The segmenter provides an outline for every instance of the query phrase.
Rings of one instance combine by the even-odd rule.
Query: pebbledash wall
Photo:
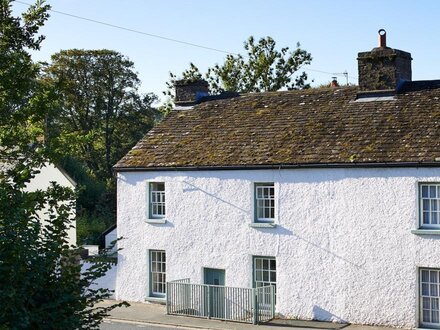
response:
[[[418,186],[420,182],[440,182],[440,168],[362,168],[320,169],[199,171],[171,171],[119,172],[117,176],[118,184],[118,236],[125,237],[120,242],[116,289],[116,298],[132,301],[145,301],[149,291],[148,250],[153,249],[165,250],[167,259],[167,280],[190,278],[193,283],[203,283],[203,267],[226,269],[226,286],[252,287],[252,256],[272,256],[277,258],[277,311],[281,316],[360,323],[414,327],[418,325],[418,267],[440,268],[440,236],[412,234],[411,230],[418,228]],[[275,186],[277,227],[260,229],[248,227],[253,220],[254,182],[274,182]],[[148,184],[152,182],[165,182],[166,198],[166,224],[148,224]]]

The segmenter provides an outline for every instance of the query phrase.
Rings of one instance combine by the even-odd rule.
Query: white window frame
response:
[[[166,196],[165,183],[163,182],[149,182],[149,218],[154,219],[161,219],[165,217],[166,213],[166,199],[165,201]],[[158,190],[158,185],[163,185],[163,190]],[[158,211],[162,209],[162,212]]]
[[[435,328],[440,328],[440,269],[428,268],[419,268],[419,305],[420,325]],[[432,317],[435,317],[437,322],[432,322]]]
[[[253,278],[253,287],[256,288],[273,285],[275,292],[275,298],[276,296],[276,286],[277,288],[276,281],[277,273],[276,258],[267,256],[253,256],[252,270]]]
[[[424,229],[440,229],[440,183],[434,182],[424,182],[419,184],[419,228]],[[424,223],[425,219],[428,219],[429,223]],[[436,219],[436,223],[432,223],[432,219]],[[424,207],[429,204],[429,210]]]
[[[275,186],[273,182],[269,182],[265,183],[254,183],[254,222],[259,223],[271,223],[275,222],[276,214],[276,205]],[[273,195],[268,198],[265,197],[264,193],[265,189],[270,189],[273,191]],[[269,213],[271,208],[273,209],[273,217],[268,217],[264,216],[265,210],[269,208]],[[259,211],[261,208],[260,204],[262,204],[263,212],[263,217],[259,217]],[[262,197],[259,197],[259,192],[261,189],[263,192]],[[272,205],[267,206],[265,205],[267,202]]]
[[[166,293],[166,252],[163,250],[149,250],[149,261],[150,293],[150,297],[157,297],[161,298],[165,297]]]

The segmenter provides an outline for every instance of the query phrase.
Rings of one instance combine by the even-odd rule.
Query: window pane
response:
[[[256,258],[255,260],[256,264],[256,268],[259,269],[263,268],[262,267],[262,260],[260,258]]]
[[[274,214],[275,211],[273,207],[272,209],[271,207],[269,216],[271,219],[275,218],[275,212]]]
[[[423,300],[423,309],[430,309],[430,298],[428,298],[424,297]]]
[[[423,202],[423,210],[425,211],[429,211],[430,209],[430,202],[429,204],[430,200],[428,199],[424,199]]]
[[[262,272],[261,271],[257,271],[256,274],[256,281],[262,281]]]
[[[430,310],[423,310],[423,322],[430,323],[431,318],[430,317]]]
[[[437,298],[432,298],[431,301],[431,309],[436,310],[438,311],[439,309],[439,299]]]
[[[431,224],[438,224],[438,214],[439,213],[435,212],[433,214],[432,212],[431,219]]]
[[[430,213],[428,212],[423,212],[423,223],[425,224],[429,224],[430,222]]]
[[[264,212],[263,208],[258,208],[257,213],[257,217],[260,219],[264,217],[263,210]]]
[[[429,295],[429,284],[423,283],[422,286],[422,295],[427,296]]]
[[[264,259],[263,262],[263,269],[268,270],[269,268],[269,261],[268,259]]]
[[[275,259],[271,259],[273,260],[270,260],[270,269],[272,270],[276,270],[276,263]]]
[[[435,198],[436,196],[436,186],[432,185],[430,187],[430,198]]]
[[[274,271],[270,272],[270,281],[272,282],[276,282],[276,272],[272,272]]]
[[[430,282],[433,283],[438,283],[438,272],[436,271],[430,271]]]
[[[431,313],[431,323],[439,323],[439,313],[438,311],[434,311],[434,309]]]
[[[422,282],[429,282],[429,271],[427,270],[422,270]]]
[[[269,271],[263,271],[263,281],[269,281]]]
[[[428,186],[424,185],[422,187],[422,196],[423,198],[427,198],[428,196],[428,190],[429,192]]]
[[[430,296],[438,296],[438,285],[436,284],[431,284],[430,287]]]

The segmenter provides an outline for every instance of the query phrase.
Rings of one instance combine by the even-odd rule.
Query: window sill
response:
[[[151,224],[164,224],[168,221],[166,219],[162,219],[158,218],[160,219],[148,219],[144,222]]]
[[[161,304],[165,305],[166,303],[166,298],[164,297],[147,297],[146,296],[145,301],[155,303]]]
[[[249,226],[253,228],[274,228],[278,225],[274,223],[250,223]]]
[[[418,228],[420,229],[412,230],[411,229],[411,233],[415,234],[416,235],[440,235],[440,229],[428,229]]]

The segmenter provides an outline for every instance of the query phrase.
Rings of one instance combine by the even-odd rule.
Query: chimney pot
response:
[[[378,32],[379,36],[379,47],[383,47],[382,48],[386,47],[386,31],[384,29],[380,29]]]

